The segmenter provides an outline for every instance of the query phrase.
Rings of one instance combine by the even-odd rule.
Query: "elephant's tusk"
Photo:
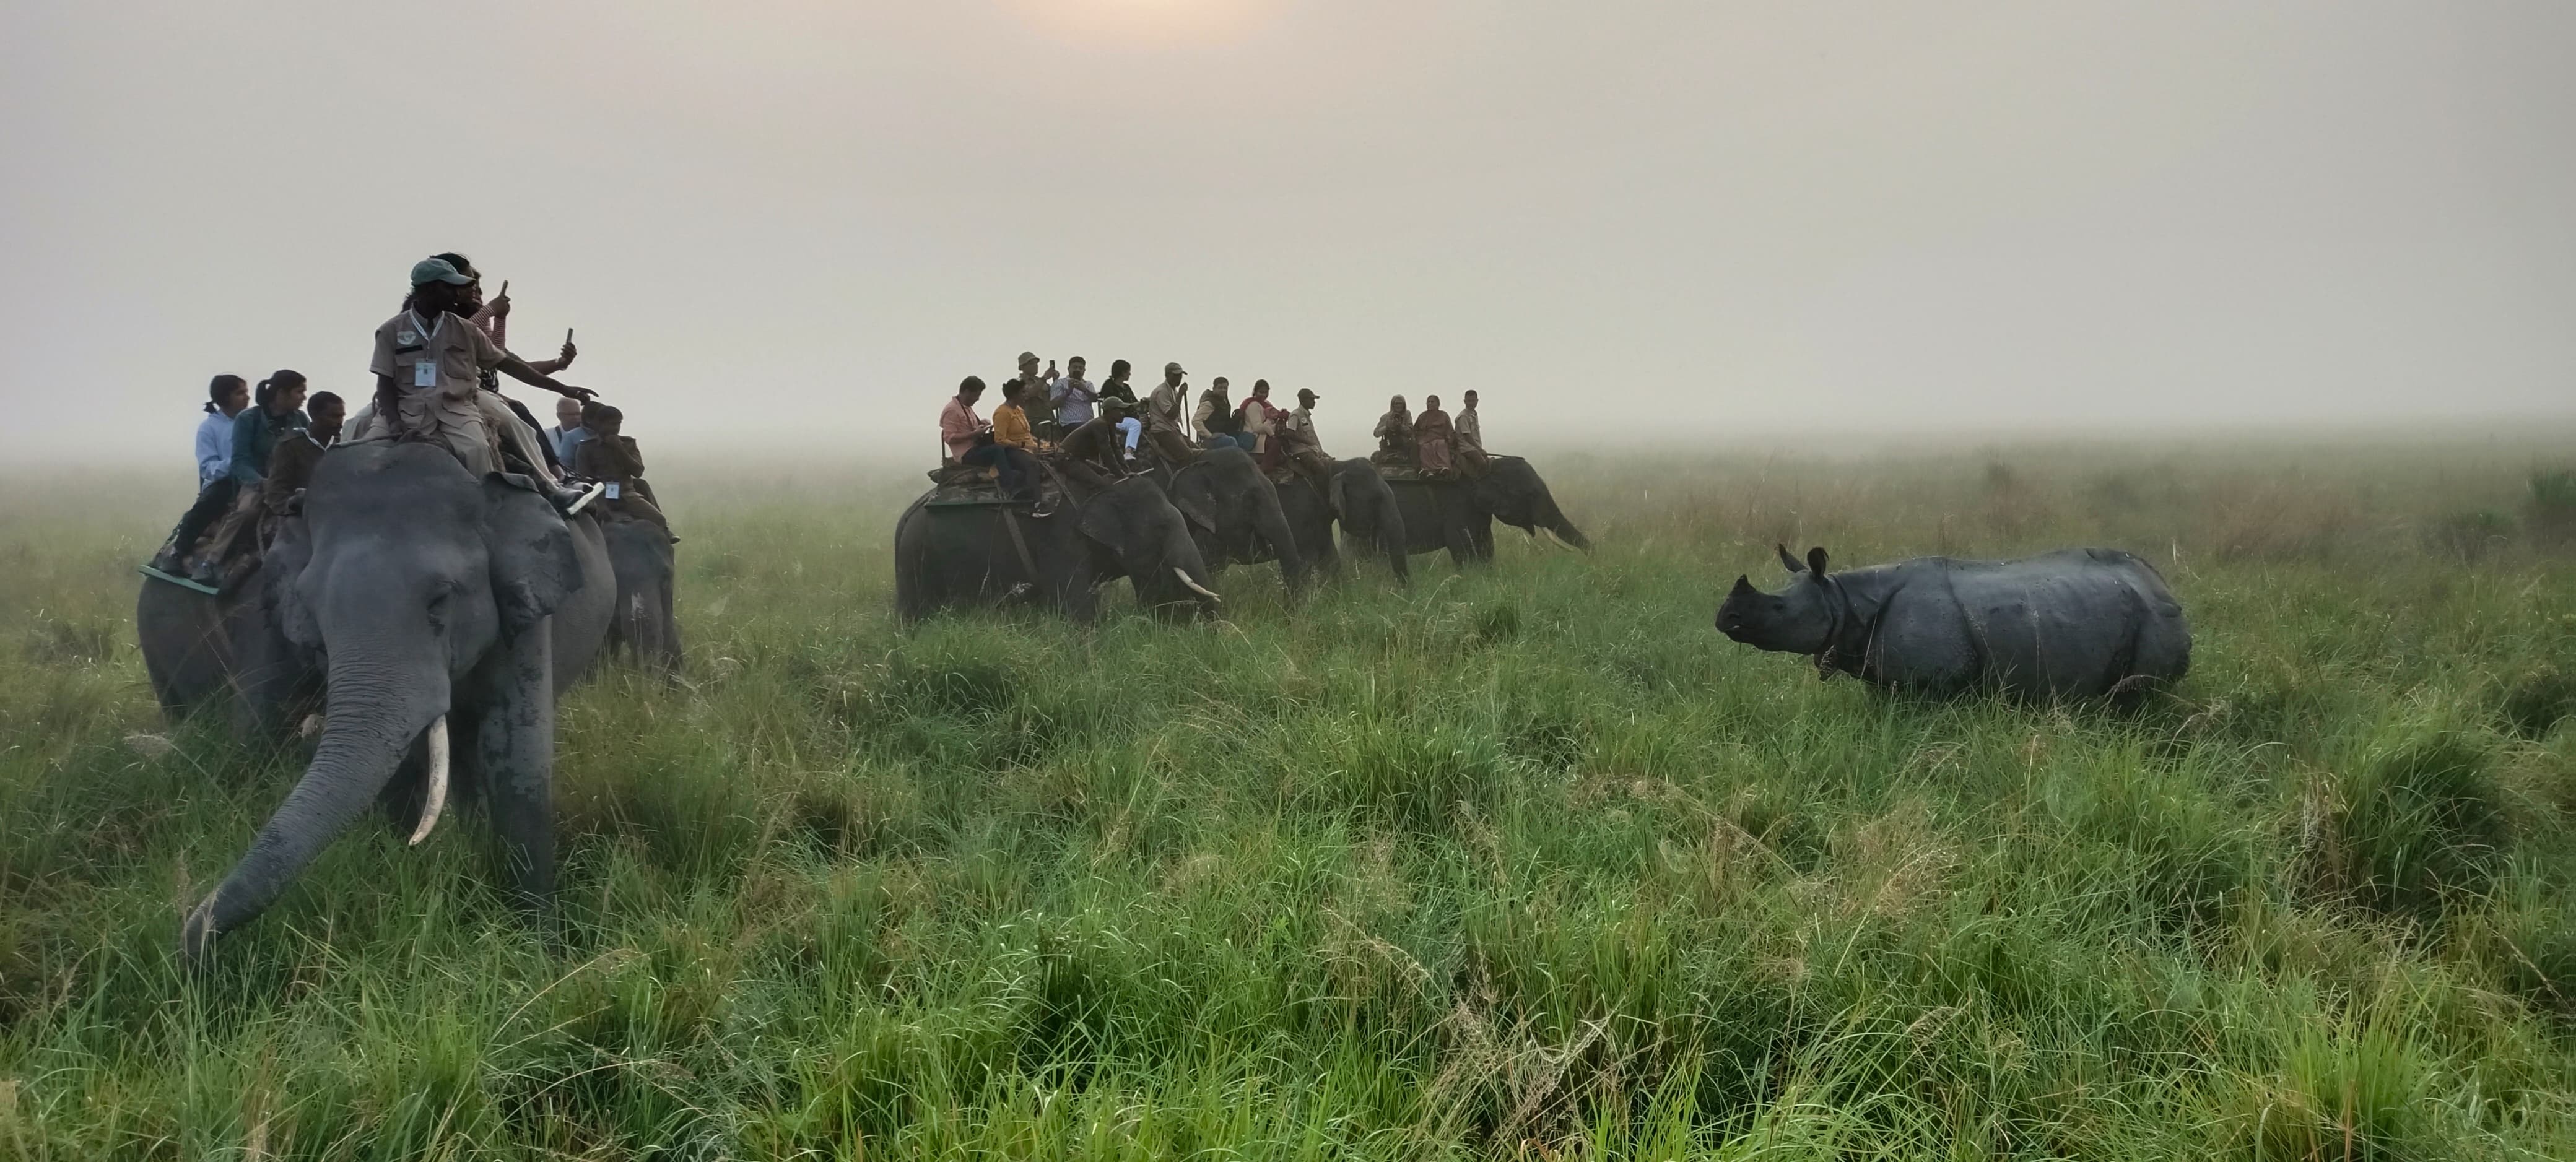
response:
[[[1175,574],[1184,585],[1198,595],[1211,601],[1221,603],[1222,597],[1193,581],[1182,567],[1174,566],[1173,570]]]
[[[430,724],[425,735],[427,758],[427,791],[419,822],[409,840],[410,845],[417,846],[428,836],[442,814],[449,783],[449,737],[446,716],[442,714]]]

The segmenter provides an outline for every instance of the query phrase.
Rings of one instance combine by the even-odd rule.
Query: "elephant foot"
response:
[[[214,921],[215,895],[210,893],[183,921],[180,943],[180,955],[183,970],[192,975],[202,972],[210,964],[212,951],[217,935]]]

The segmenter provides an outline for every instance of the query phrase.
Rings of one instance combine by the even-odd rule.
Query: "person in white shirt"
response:
[[[250,392],[247,382],[239,375],[218,374],[210,381],[204,417],[196,430],[194,446],[200,493],[152,560],[151,567],[167,573],[177,573],[184,553],[209,526],[233,507],[238,489],[230,474],[231,440],[234,417],[250,405]]]
[[[1083,378],[1087,363],[1083,356],[1075,355],[1067,361],[1064,374],[1049,380],[1048,395],[1054,407],[1056,423],[1062,431],[1069,432],[1094,418],[1096,413],[1095,404],[1099,394],[1094,384]]]
[[[561,397],[555,407],[558,424],[544,429],[542,435],[557,458],[558,464],[567,472],[571,471],[577,446],[585,440],[593,438],[593,434],[584,426],[582,401],[571,397]]]
[[[250,403],[247,382],[239,375],[223,374],[214,377],[209,386],[209,402],[204,405],[206,416],[198,426],[195,439],[195,450],[201,489],[228,475],[230,460],[230,443],[234,418]]]

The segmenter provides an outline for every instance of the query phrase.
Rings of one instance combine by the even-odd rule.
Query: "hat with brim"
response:
[[[1182,365],[1176,362],[1171,362],[1166,364],[1164,369],[1167,374],[1175,374],[1184,372]]]
[[[411,271],[411,286],[417,287],[434,282],[460,286],[468,285],[474,281],[446,260],[431,257],[415,264]]]
[[[1318,400],[1321,398],[1319,394],[1310,389],[1298,389],[1297,394],[1299,398],[1306,400]]]

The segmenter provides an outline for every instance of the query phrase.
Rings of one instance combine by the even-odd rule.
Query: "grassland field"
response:
[[[1409,590],[1370,567],[1296,605],[1270,570],[1229,570],[1221,623],[1158,625],[1120,594],[1094,629],[1030,613],[946,617],[906,633],[891,617],[891,523],[920,483],[914,469],[681,464],[656,474],[679,531],[685,682],[612,669],[567,696],[556,752],[567,942],[548,949],[503,904],[479,819],[464,818],[415,851],[370,817],[192,979],[173,954],[179,914],[231,865],[301,770],[301,754],[159,720],[133,642],[134,571],[184,503],[182,473],[0,477],[0,1159],[295,1158],[2576,1158],[2576,654],[2576,501],[2554,441],[2486,439],[2017,444],[1942,453],[1533,456],[1598,549],[1582,555],[1506,537],[1491,569],[1420,557]],[[1709,618],[1738,572],[1776,587],[1772,543],[1827,545],[1841,564],[2103,544],[2136,550],[2163,570],[2197,630],[2193,675],[2144,713],[1895,699],[1720,638]]]

